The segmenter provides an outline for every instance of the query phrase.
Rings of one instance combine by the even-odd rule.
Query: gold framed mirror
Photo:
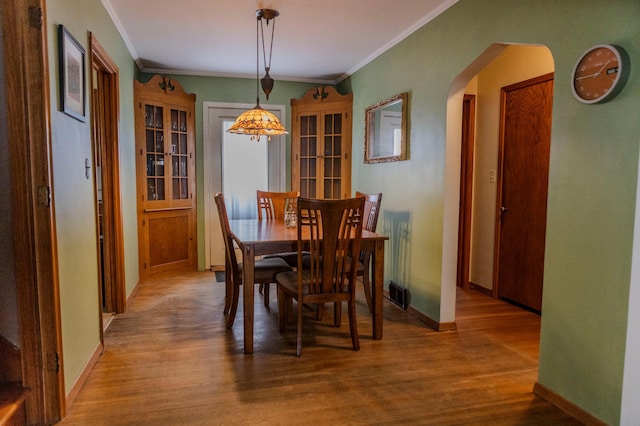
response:
[[[365,108],[365,128],[364,163],[375,163],[407,160],[407,102],[408,94],[404,92]]]

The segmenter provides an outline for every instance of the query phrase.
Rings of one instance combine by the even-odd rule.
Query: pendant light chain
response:
[[[260,19],[257,19],[256,22],[256,105],[259,106],[259,31]]]
[[[273,19],[272,26],[272,31],[270,43],[269,59],[268,64],[266,58],[266,52],[264,40],[264,28],[262,22],[262,17],[260,20],[260,27],[262,35],[263,60],[265,65],[265,68],[267,72],[270,70],[272,57],[275,26],[275,19]],[[266,19],[268,27],[270,19]]]

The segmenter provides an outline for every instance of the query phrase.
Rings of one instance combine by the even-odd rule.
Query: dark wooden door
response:
[[[553,73],[506,87],[502,89],[501,152],[501,181],[498,197],[497,288],[499,297],[510,300],[535,310],[541,311],[543,279],[549,163],[550,139],[553,86]]]

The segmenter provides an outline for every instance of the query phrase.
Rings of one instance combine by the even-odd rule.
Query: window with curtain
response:
[[[230,219],[257,219],[256,194],[256,189],[266,190],[268,186],[268,166],[267,143],[266,137],[262,137],[260,141],[250,140],[250,136],[234,134],[223,132],[222,155],[222,185],[228,213]],[[223,129],[229,128],[235,121],[224,121]]]

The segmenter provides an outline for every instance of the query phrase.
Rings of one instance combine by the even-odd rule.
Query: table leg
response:
[[[254,316],[254,286],[255,248],[253,245],[245,245],[242,250],[243,254],[243,302],[244,324],[244,350],[245,354],[249,354],[253,353],[253,338]]]
[[[372,254],[372,271],[373,269],[371,288],[372,292],[373,328],[373,338],[378,340],[382,339],[383,331],[383,291],[384,269],[384,241],[375,241],[375,249]]]

